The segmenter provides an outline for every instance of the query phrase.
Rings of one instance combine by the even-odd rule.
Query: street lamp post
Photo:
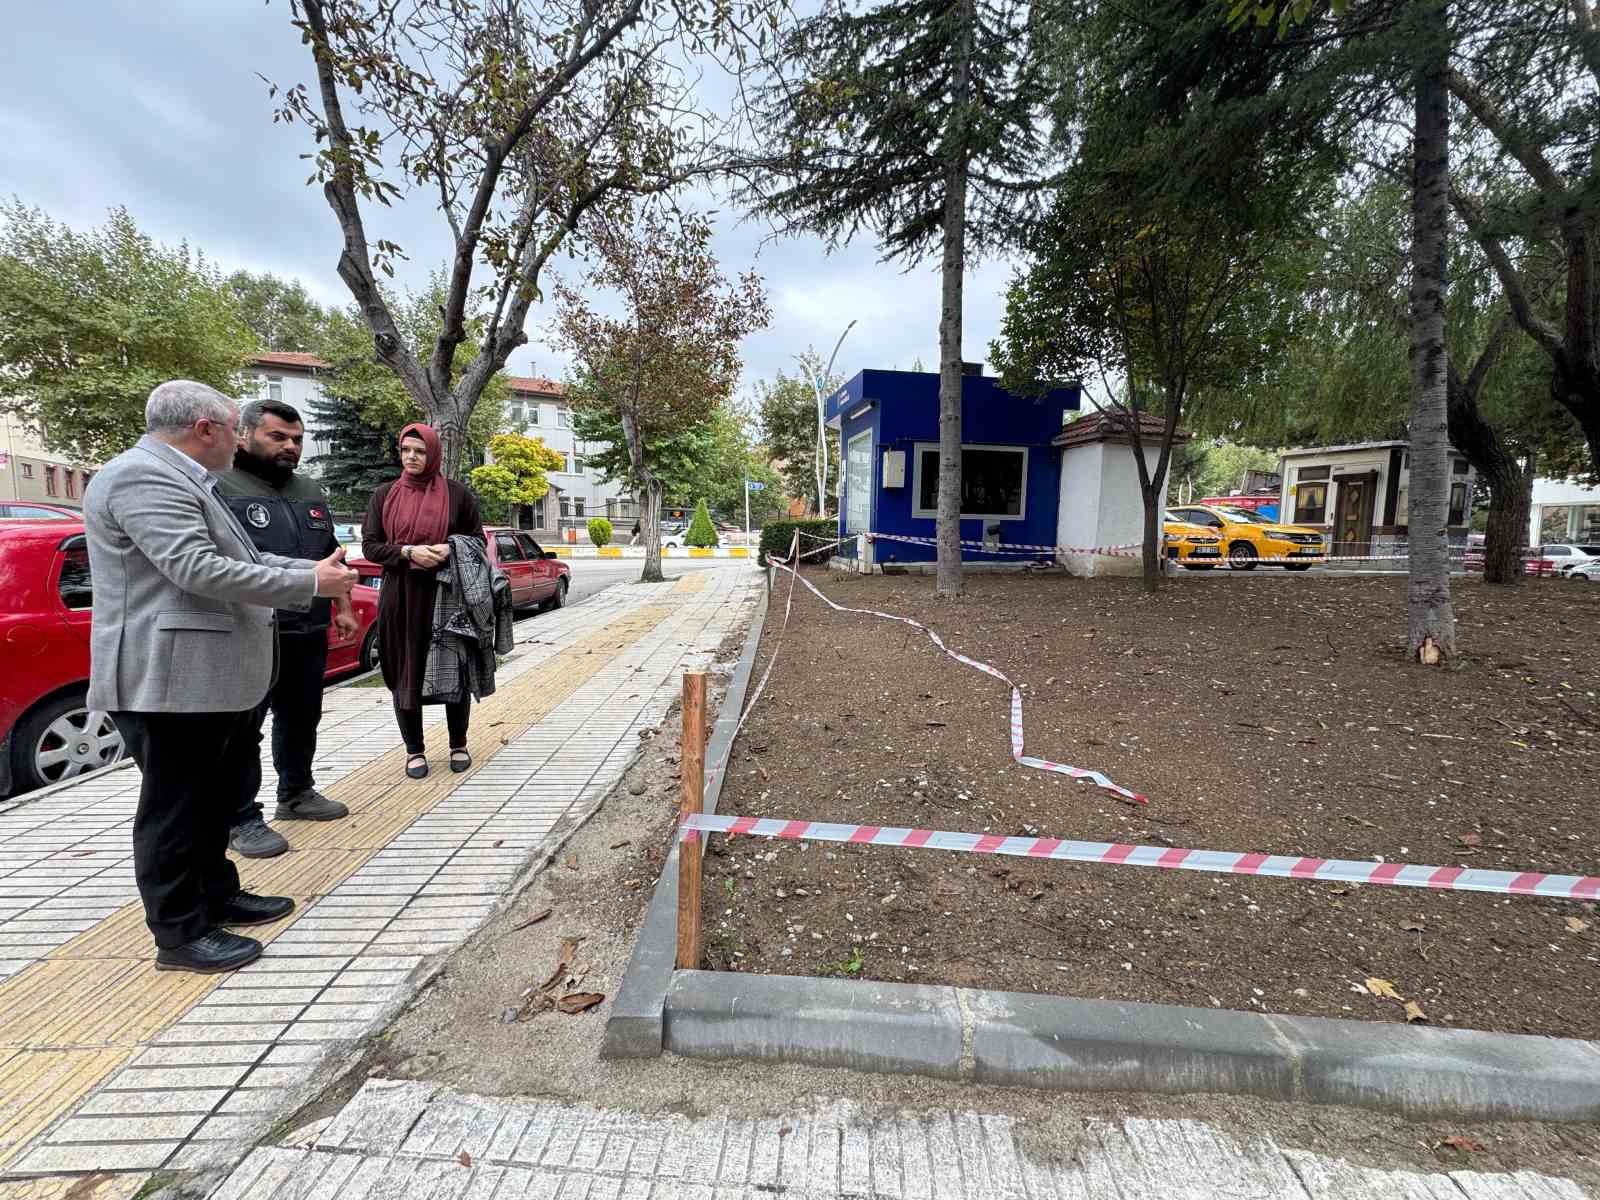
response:
[[[824,398],[821,387],[822,380],[831,378],[833,365],[842,343],[857,321],[853,319],[845,328],[837,342],[820,380],[814,372],[810,372],[817,406],[817,471],[816,478],[819,516],[826,516],[826,484],[828,469]]]

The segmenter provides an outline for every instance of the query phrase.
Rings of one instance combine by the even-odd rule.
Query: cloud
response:
[[[348,304],[348,293],[336,272],[341,238],[319,187],[306,186],[312,143],[304,127],[275,124],[263,76],[282,85],[307,80],[311,63],[283,3],[219,4],[211,0],[106,0],[89,20],[78,4],[12,6],[0,64],[7,80],[7,104],[0,112],[0,195],[14,195],[77,227],[100,223],[112,206],[126,206],[145,231],[165,242],[187,241],[225,269],[243,268],[297,278],[323,303]],[[773,239],[765,227],[739,218],[724,197],[705,195],[705,205],[720,210],[714,246],[729,275],[754,267],[766,279],[773,310],[773,324],[745,342],[744,392],[781,370],[793,372],[795,356],[813,346],[826,355],[848,322],[855,322],[835,368],[849,374],[865,367],[937,367],[940,290],[937,252],[910,270],[879,263],[877,245],[863,238],[830,255],[816,237]],[[391,209],[368,206],[369,234],[400,242],[410,259],[400,267],[400,283],[419,288],[449,250],[445,227],[430,196],[413,195]],[[964,357],[981,361],[998,330],[1009,263],[985,262],[968,271]],[[512,371],[561,376],[568,364],[547,342],[548,304],[529,315],[529,344],[512,356]],[[569,278],[581,278],[581,267],[567,261],[558,268]]]

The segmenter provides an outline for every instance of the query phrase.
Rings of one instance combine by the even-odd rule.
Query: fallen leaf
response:
[[[574,960],[579,941],[578,937],[564,936],[561,941],[558,951],[558,962],[555,970],[551,975],[540,987],[541,991],[550,989],[564,976]]]
[[[1408,922],[1401,925],[1402,931],[1419,933],[1424,931],[1425,927],[1421,922]]]
[[[1483,840],[1480,834],[1473,832],[1469,832],[1458,835],[1458,841],[1462,844],[1468,846],[1477,846],[1481,845]]]
[[[496,840],[493,844],[493,848],[499,848],[504,845],[503,840]]]
[[[512,932],[526,928],[539,923],[543,921],[552,915],[553,909],[547,908],[534,914],[519,924],[513,927]]]
[[[1581,933],[1585,931],[1589,928],[1589,923],[1577,917],[1568,916],[1564,920],[1568,931],[1572,933]]]
[[[567,869],[574,870],[578,869],[579,860],[577,854],[572,854],[567,857],[564,864]]]
[[[1415,1001],[1406,1001],[1404,1007],[1406,1023],[1426,1023],[1428,1019],[1426,1014],[1420,1005]]]
[[[1471,1138],[1459,1135],[1450,1135],[1435,1143],[1435,1148],[1446,1147],[1468,1153],[1483,1153],[1487,1149],[1484,1145]]]
[[[472,1157],[468,1151],[462,1149],[457,1156],[457,1160],[463,1167],[471,1168],[473,1161]]]
[[[1385,979],[1374,977],[1369,977],[1364,981],[1367,991],[1375,996],[1399,1001],[1404,999],[1398,992],[1392,982]]]
[[[569,1015],[576,1015],[587,1011],[603,1002],[605,995],[598,993],[570,993],[557,1000],[557,1006],[560,1011]]]
[[[631,844],[630,839],[625,839],[610,845],[609,849],[614,850],[625,847]]]

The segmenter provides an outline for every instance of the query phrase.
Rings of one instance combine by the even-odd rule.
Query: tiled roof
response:
[[[561,383],[540,377],[528,377],[508,376],[507,380],[512,392],[524,395],[537,395],[558,398],[564,395],[565,389]]]
[[[258,366],[291,368],[303,370],[323,370],[330,369],[332,365],[314,354],[305,352],[264,352],[251,357],[251,364]]]
[[[1100,412],[1082,417],[1068,425],[1052,440],[1055,446],[1075,446],[1110,440],[1129,441],[1125,417],[1114,417]],[[1164,433],[1166,423],[1164,418],[1143,413],[1139,415],[1140,441],[1159,440]],[[1192,436],[1180,429],[1174,435],[1174,442],[1186,441]]]

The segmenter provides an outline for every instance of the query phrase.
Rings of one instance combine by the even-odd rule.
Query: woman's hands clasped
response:
[[[449,544],[445,543],[433,545],[416,545],[411,548],[410,562],[415,569],[433,570],[443,565],[449,558]]]

